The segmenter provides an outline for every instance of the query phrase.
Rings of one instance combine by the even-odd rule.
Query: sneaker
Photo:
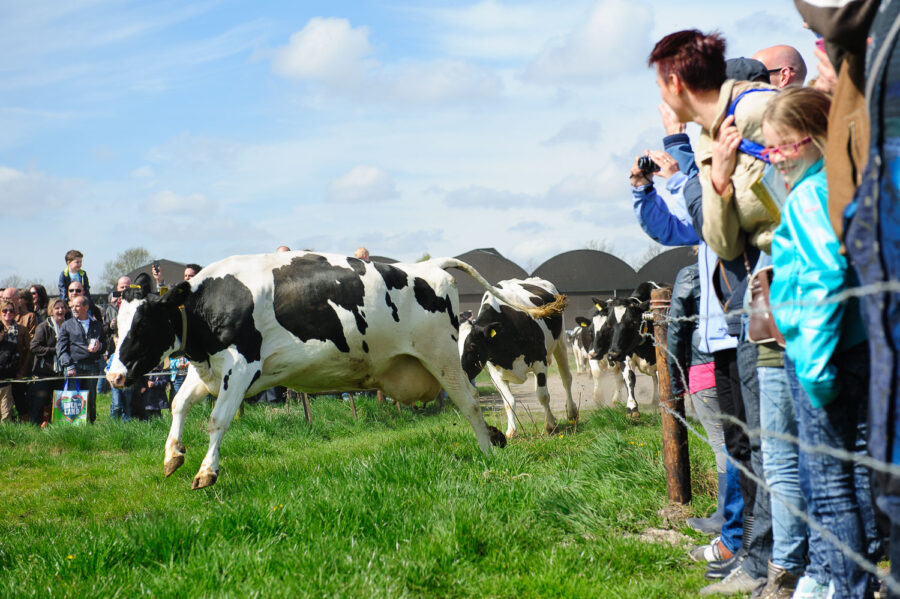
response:
[[[691,559],[698,562],[717,562],[729,559],[733,554],[721,541],[721,537],[716,537],[708,544],[693,547],[689,552]]]
[[[800,575],[791,573],[783,567],[776,565],[771,561],[768,561],[767,568],[767,582],[758,592],[754,591],[751,599],[791,599],[799,581]]]
[[[792,599],[826,599],[829,592],[829,586],[818,583],[814,578],[804,575],[798,581]]]
[[[722,561],[708,562],[704,577],[710,580],[721,580],[729,574],[747,558],[747,552],[740,548],[731,558]]]
[[[712,595],[717,594],[730,595],[740,593],[749,593],[761,585],[766,584],[766,579],[762,578],[754,578],[744,569],[743,564],[734,569],[730,574],[720,581],[707,586],[700,590],[700,595]]]

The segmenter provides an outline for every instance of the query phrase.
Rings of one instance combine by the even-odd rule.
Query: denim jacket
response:
[[[821,159],[808,169],[789,194],[782,212],[781,222],[775,231],[772,246],[774,277],[770,290],[770,300],[775,320],[787,344],[786,351],[795,366],[798,379],[815,407],[822,407],[834,399],[838,392],[837,370],[830,360],[837,349],[849,348],[866,340],[857,299],[827,303],[828,299],[855,285],[855,276],[845,256],[839,253],[840,244],[831,225],[827,209],[827,186],[823,160]]]

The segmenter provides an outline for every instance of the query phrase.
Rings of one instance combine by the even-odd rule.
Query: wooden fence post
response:
[[[684,397],[671,398],[671,388],[667,364],[667,332],[666,317],[671,299],[671,287],[651,290],[651,307],[654,317],[655,340],[662,426],[663,454],[666,473],[667,494],[670,502],[684,504],[690,503],[692,497],[691,492],[690,469],[687,432],[686,428],[671,412],[677,413],[683,419],[685,415]]]

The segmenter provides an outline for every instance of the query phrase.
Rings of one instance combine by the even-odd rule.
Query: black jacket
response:
[[[60,325],[57,343],[57,352],[60,368],[64,370],[79,363],[92,363],[102,358],[104,346],[103,332],[101,323],[96,319],[90,318],[87,336],[78,320],[71,317]],[[101,347],[100,351],[93,353],[88,351],[87,347],[89,338],[100,339]]]

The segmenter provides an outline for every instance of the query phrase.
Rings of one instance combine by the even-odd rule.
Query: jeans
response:
[[[70,376],[69,389],[73,388],[77,384],[80,390],[87,393],[87,415],[89,423],[94,423],[96,419],[96,379],[90,378],[80,378],[100,374],[101,370],[100,363],[96,361],[92,362],[81,362],[74,365],[76,372],[74,379]]]
[[[123,421],[129,421],[131,418],[131,406],[133,394],[133,386],[128,386],[121,389],[113,388],[111,392],[110,419],[120,419]]]
[[[736,349],[726,349],[714,353],[714,372],[717,392],[720,408],[722,413],[740,421],[746,424],[746,417],[743,402],[741,398],[740,378],[737,367],[737,354]],[[750,456],[750,444],[745,430],[737,424],[723,420],[723,433],[727,454],[739,464],[747,469],[751,469]],[[743,495],[744,512],[749,514],[755,501],[756,483],[741,474],[739,476],[741,490]]]
[[[818,452],[801,452],[809,479],[807,503],[814,521],[833,534],[852,550],[872,560],[880,557],[880,540],[875,524],[874,509],[868,469],[855,462],[850,462]],[[869,358],[865,343],[834,354],[832,362],[837,368],[841,391],[833,401],[821,408],[813,407],[795,374],[793,364],[786,358],[785,365],[797,410],[800,440],[809,445],[824,445],[860,455],[866,452]],[[830,567],[836,598],[854,597],[865,598],[872,580],[870,575],[831,543],[823,540],[825,559]]]
[[[725,444],[722,423],[720,416],[721,412],[715,387],[694,393],[690,395],[694,410],[708,436],[708,440],[714,452],[715,456],[717,473],[723,475],[726,471],[726,463]]]
[[[720,540],[732,553],[736,552],[741,548],[743,523],[743,499],[740,484],[740,473],[730,460],[726,462],[726,486],[723,510],[725,521],[720,532]]]
[[[769,494],[763,485],[755,485],[755,494],[752,512],[752,527],[747,548],[748,556],[743,567],[748,574],[756,578],[767,578],[767,565],[772,555],[772,526]],[[754,344],[741,340],[737,348],[737,364],[741,388],[741,398],[743,402],[747,425],[751,431],[760,428],[760,410],[759,382],[757,371],[758,347]],[[749,438],[752,471],[758,479],[764,479],[762,461],[761,440],[757,434]]]
[[[762,439],[763,464],[766,482],[770,489],[771,513],[773,538],[772,563],[796,574],[803,573],[806,563],[807,535],[807,523],[790,509],[788,505],[795,507],[802,513],[806,513],[806,506],[799,480],[799,450],[795,443],[765,435]],[[798,428],[787,374],[782,367],[758,367],[760,394],[760,418],[763,431],[797,436]]]

